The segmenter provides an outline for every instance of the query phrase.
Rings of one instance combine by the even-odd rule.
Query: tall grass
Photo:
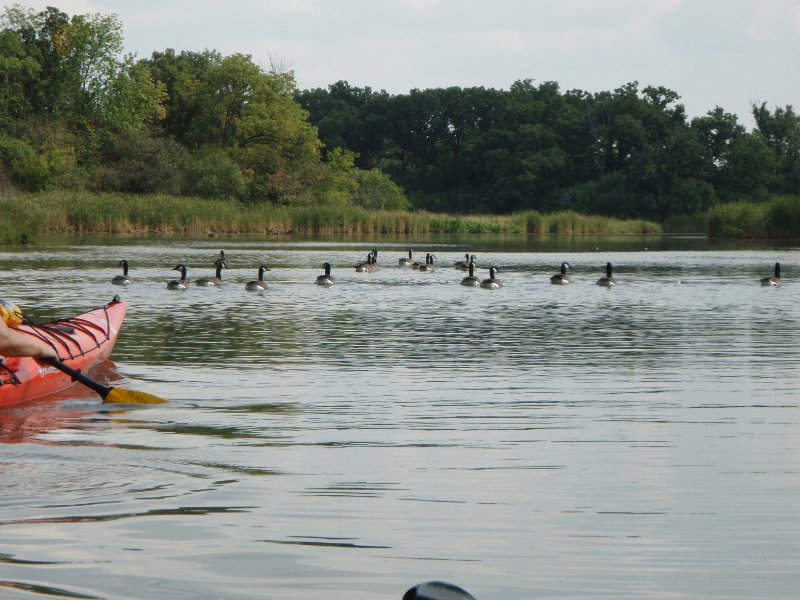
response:
[[[423,234],[428,233],[474,233],[589,234],[660,233],[660,225],[640,220],[625,220],[580,214],[570,211],[548,214],[528,211],[506,216],[460,216],[426,212],[372,211],[352,206],[280,206],[268,204],[247,205],[232,201],[153,195],[94,194],[75,192],[48,192],[35,194],[0,195],[0,242],[5,238],[3,226],[10,231],[29,231],[33,233],[97,233],[110,234],[133,233],[179,233],[186,234],[223,233]]]
[[[567,234],[571,235],[592,234],[648,234],[661,233],[661,226],[655,223],[636,219],[628,220],[592,215],[584,215],[571,211],[564,211],[548,214],[543,214],[536,211],[528,211],[512,215],[511,219],[516,223],[516,228],[519,232],[533,234]]]
[[[730,238],[800,238],[800,196],[785,196],[763,203],[736,202],[718,205],[709,210],[708,221],[708,232],[711,237]]]
[[[800,196],[784,196],[776,199],[768,204],[768,229],[770,237],[781,238],[800,238]]]

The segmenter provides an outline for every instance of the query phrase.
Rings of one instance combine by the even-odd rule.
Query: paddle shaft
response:
[[[79,371],[72,368],[57,359],[50,358],[42,361],[58,369],[71,377],[73,381],[76,381],[88,387],[105,399],[111,391],[112,389],[101,384],[93,380]]]
[[[93,380],[79,371],[71,368],[59,360],[55,359],[42,359],[44,363],[48,364],[69,375],[72,379],[88,387],[97,393],[103,398],[104,402],[113,403],[146,404],[156,404],[167,403],[164,399],[145,392],[105,386]]]

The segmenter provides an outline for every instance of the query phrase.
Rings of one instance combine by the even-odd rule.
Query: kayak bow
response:
[[[85,372],[110,357],[127,310],[127,304],[116,295],[111,302],[104,306],[75,317],[60,319],[43,325],[23,324],[17,327],[18,331],[23,332],[51,345],[62,359],[63,363],[72,369]],[[76,383],[72,377],[53,366],[41,364],[31,357],[10,357],[0,360],[0,407],[43,397],[63,390]]]

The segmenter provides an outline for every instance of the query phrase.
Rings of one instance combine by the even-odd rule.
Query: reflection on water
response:
[[[800,286],[793,282],[800,258],[797,247],[717,249],[704,240],[665,238],[562,241],[520,237],[501,240],[438,238],[412,243],[416,255],[437,254],[436,271],[425,273],[397,266],[409,245],[406,240],[126,241],[59,245],[0,253],[4,292],[38,318],[69,315],[106,301],[121,289],[110,284],[120,258],[128,259],[134,284],[121,292],[131,307],[113,357],[118,366],[95,373],[107,384],[135,388],[167,398],[170,404],[110,410],[93,393],[73,388],[64,398],[0,411],[1,554],[9,590],[42,596],[129,598],[133,589],[157,598],[396,598],[420,580],[442,579],[458,583],[480,598],[795,598],[798,585],[800,507]],[[176,261],[189,265],[189,278],[210,272],[221,248],[230,262],[222,289],[166,290]],[[477,254],[480,278],[490,265],[500,267],[504,287],[496,291],[460,286],[464,273],[451,266],[467,252]],[[267,293],[251,294],[243,289],[261,263],[269,265]],[[552,286],[548,279],[565,259],[572,265],[573,285]],[[780,260],[786,285],[776,290],[757,283]],[[379,271],[358,274],[353,267],[373,248],[379,248]],[[619,283],[613,290],[594,285],[609,260]],[[328,289],[313,284],[326,260],[338,282]]]

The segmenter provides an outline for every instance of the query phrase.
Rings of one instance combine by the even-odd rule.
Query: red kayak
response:
[[[20,324],[17,329],[52,345],[63,362],[73,369],[86,372],[96,365],[108,359],[113,349],[127,310],[127,304],[116,296],[109,304],[81,315],[41,325]],[[74,384],[72,378],[54,367],[43,365],[28,357],[12,357],[3,359],[0,363],[0,407],[43,397],[63,390]]]

